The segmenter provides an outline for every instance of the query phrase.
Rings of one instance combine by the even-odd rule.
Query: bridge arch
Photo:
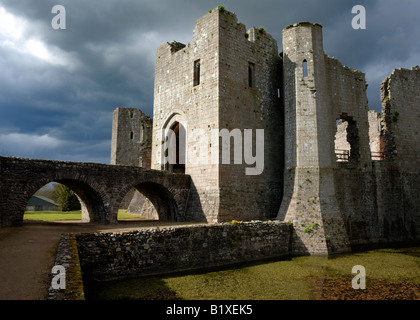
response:
[[[180,213],[179,207],[176,199],[174,195],[174,191],[167,188],[162,182],[156,181],[151,181],[149,180],[140,182],[132,186],[127,186],[123,188],[116,199],[117,208],[128,192],[133,188],[140,192],[144,196],[151,202],[156,210],[159,220],[164,221],[178,221],[182,220]],[[114,223],[117,221],[117,217],[115,213],[109,219],[109,223]]]
[[[26,184],[26,188],[23,188],[22,192],[16,194],[17,198],[15,204],[17,224],[21,224],[27,203],[32,196],[41,188],[47,184],[54,182],[64,185],[73,191],[78,197],[82,208],[83,214],[82,219],[84,222],[88,222],[101,224],[105,223],[106,210],[101,192],[99,192],[87,182],[73,177],[59,178],[61,177],[40,177],[39,180]]]
[[[175,174],[162,171],[135,167],[89,163],[68,162],[49,160],[39,160],[4,157],[0,157],[0,227],[17,227],[22,225],[25,208],[31,196],[42,187],[51,182],[58,182],[68,187],[77,194],[82,203],[82,215],[84,210],[89,213],[89,219],[91,223],[102,224],[117,224],[118,209],[123,199],[130,189],[135,188],[145,195],[154,205],[158,213],[160,220],[167,220],[182,221],[185,217],[189,192],[191,185],[190,176],[183,174]]]

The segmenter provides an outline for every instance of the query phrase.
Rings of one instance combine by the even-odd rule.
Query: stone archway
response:
[[[166,188],[162,185],[156,183],[148,182],[138,184],[135,188],[147,198],[148,198],[155,208],[158,214],[159,220],[170,221],[179,221],[180,217],[177,203],[172,193]]]
[[[164,184],[157,181],[146,180],[138,183],[131,187],[127,186],[120,192],[116,201],[119,208],[119,203],[123,200],[128,192],[133,188],[140,193],[144,197],[149,200],[155,209],[159,220],[164,221],[178,221],[182,220],[178,204],[177,194],[173,190],[169,190]],[[113,215],[110,218],[111,224],[113,221],[117,222],[117,217]]]
[[[30,198],[43,186],[49,183],[54,182],[64,185],[73,191],[77,196],[81,204],[82,210],[82,221],[91,223],[104,224],[106,214],[102,197],[100,195],[97,191],[86,182],[70,178],[66,178],[62,179],[58,178],[40,178],[39,180],[31,184],[27,183],[26,188],[23,185],[21,194],[16,194],[14,209],[15,213],[12,225],[13,226],[22,224],[26,206]]]
[[[89,222],[99,224],[112,224],[117,223],[118,208],[125,195],[134,187],[150,199],[157,211],[161,220],[184,220],[187,207],[187,202],[191,184],[190,176],[182,174],[172,174],[167,172],[134,167],[88,163],[64,162],[60,161],[27,159],[0,157],[0,227],[16,227],[22,225],[24,212],[28,201],[33,194],[46,184],[54,181],[62,184],[73,190],[78,196],[82,203],[82,207],[89,215]]]
[[[162,128],[162,165],[161,169],[167,171],[177,173],[186,173],[187,153],[187,118],[179,112],[175,112],[168,117]]]
[[[174,153],[174,163],[168,164],[166,168],[169,172],[178,173],[185,173],[186,148],[186,131],[183,125],[179,122],[174,122],[170,128],[174,135],[175,142]]]

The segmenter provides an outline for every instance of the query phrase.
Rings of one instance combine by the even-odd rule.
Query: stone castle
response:
[[[283,52],[279,53],[277,41],[263,28],[246,29],[234,14],[219,6],[196,21],[192,42],[186,45],[178,42],[166,43],[157,48],[154,93],[153,120],[136,108],[118,108],[114,110],[112,137],[111,164],[128,165],[188,174],[192,182],[187,208],[180,220],[212,223],[236,220],[280,220],[293,224],[293,254],[340,253],[362,245],[420,240],[420,193],[419,180],[420,148],[418,143],[420,127],[420,68],[394,70],[381,86],[382,114],[368,109],[365,75],[324,54],[322,26],[315,23],[303,22],[288,26],[282,33]],[[265,160],[259,174],[245,174],[252,166],[232,147],[234,143],[241,145],[246,137],[246,130],[252,132],[253,149],[252,156],[260,152]],[[132,191],[129,207],[143,210],[148,217],[153,217],[153,206],[139,194]],[[163,160],[168,158],[164,147],[168,130],[176,134],[176,163],[168,164]],[[215,130],[232,134],[231,145],[209,138]],[[230,163],[222,161],[222,154],[227,149]],[[262,129],[264,133],[263,141],[255,134]]]

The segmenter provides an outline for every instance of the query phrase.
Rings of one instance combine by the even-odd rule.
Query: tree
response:
[[[53,197],[55,202],[61,206],[62,210],[63,211],[67,211],[80,210],[81,206],[79,201],[75,193],[69,188],[61,184],[55,184],[54,187]]]

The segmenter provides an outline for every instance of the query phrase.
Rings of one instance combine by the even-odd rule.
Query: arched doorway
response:
[[[165,150],[165,159],[169,160],[165,164],[165,170],[175,173],[185,173],[186,153],[186,131],[183,125],[179,122],[175,121],[166,133],[165,140],[167,142]]]

